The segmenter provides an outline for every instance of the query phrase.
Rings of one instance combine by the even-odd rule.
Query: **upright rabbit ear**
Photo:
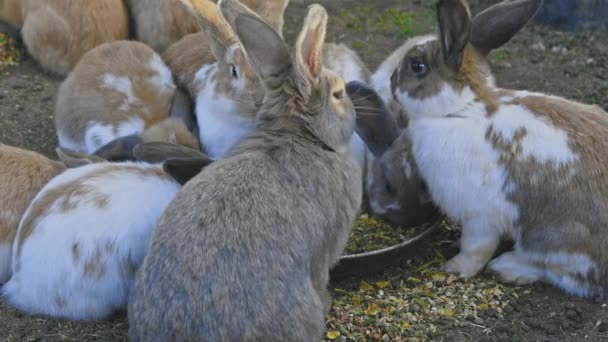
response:
[[[304,74],[309,81],[315,81],[321,74],[323,67],[323,61],[322,54],[326,33],[328,16],[326,10],[320,5],[314,4],[309,6],[307,15],[302,28],[296,42],[296,60],[299,68]]]
[[[465,48],[469,41],[471,29],[470,11],[464,0],[439,0],[436,6],[442,54],[446,65],[455,72],[457,72],[462,62]]]
[[[179,0],[193,17],[197,20],[202,30],[209,34],[211,51],[216,60],[224,60],[226,55],[231,47],[238,43],[238,39],[234,33],[221,16],[217,5],[209,0]]]
[[[197,158],[210,159],[205,154],[197,150],[180,145],[162,142],[149,142],[138,144],[133,150],[133,155],[136,160],[151,163],[159,163],[170,159],[179,158]]]
[[[365,142],[369,149],[377,158],[383,155],[386,150],[390,147],[397,138],[399,134],[399,130],[397,121],[391,110],[390,112],[380,97],[371,87],[360,81],[351,81],[346,86],[346,90],[354,105],[356,112],[356,131]]]
[[[288,73],[292,64],[288,47],[275,29],[274,29],[250,9],[236,0],[220,0],[218,3],[222,16],[234,30],[245,50],[252,66],[256,73],[264,83],[268,86],[271,81],[278,79],[283,79]]]
[[[285,11],[289,3],[289,0],[241,0],[241,3],[245,5],[250,9],[256,13],[267,22],[270,26],[274,28],[281,37],[283,36],[284,16]]]
[[[141,142],[141,138],[138,134],[129,135],[117,138],[103,146],[93,153],[94,155],[108,161],[130,161],[134,160],[133,153],[133,149],[137,144]]]
[[[213,162],[213,160],[209,158],[201,157],[196,157],[194,158],[178,158],[166,160],[163,164],[163,169],[173,178],[179,183],[183,185],[189,181],[197,175],[207,166]]]
[[[59,147],[55,150],[60,161],[68,168],[74,168],[90,164],[98,163],[103,162],[107,162],[106,160],[98,156],[81,153],[63,148]]]
[[[544,0],[506,0],[488,8],[475,16],[472,22],[471,43],[483,56],[487,56],[491,51],[505,44],[518,32],[522,29],[537,12]]]

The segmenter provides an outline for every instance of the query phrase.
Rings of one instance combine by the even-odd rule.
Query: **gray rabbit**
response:
[[[292,56],[283,40],[270,26],[236,0],[220,0],[218,5],[223,17],[236,32],[266,90],[264,102],[257,116],[256,131],[235,145],[224,159],[218,160],[188,182],[161,218],[155,230],[149,250],[131,291],[128,310],[130,341],[320,341],[324,327],[324,316],[330,308],[330,296],[328,291],[329,271],[341,255],[360,205],[361,193],[361,171],[347,147],[355,126],[355,112],[341,76],[323,67],[322,54],[328,15],[321,5],[310,6]],[[192,0],[189,7],[192,11],[204,9],[200,0]]]

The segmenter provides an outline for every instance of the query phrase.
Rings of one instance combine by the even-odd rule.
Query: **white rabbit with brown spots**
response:
[[[39,64],[47,71],[63,76],[69,72],[86,52],[103,43],[128,38],[128,14],[127,9],[122,0],[107,0],[101,1],[79,0],[0,0],[0,20],[8,23],[21,30],[21,34],[28,51]]]
[[[418,39],[409,47],[392,76],[392,90],[395,97],[410,116],[408,131],[417,168],[427,185],[433,201],[450,217],[463,225],[460,252],[442,267],[465,278],[474,277],[486,264],[505,281],[522,284],[540,280],[549,282],[576,296],[605,295],[608,290],[608,256],[605,252],[608,238],[608,114],[600,108],[545,94],[496,88],[485,58],[489,52],[505,44],[524,26],[542,4],[542,0],[504,1],[489,8],[472,18],[466,3],[461,0],[440,0],[437,5],[438,37],[431,39]],[[515,240],[515,249],[489,261],[504,235]]]
[[[70,168],[53,179],[37,194],[27,209],[20,223],[12,250],[12,276],[2,289],[2,294],[6,301],[21,311],[31,314],[71,319],[104,319],[117,310],[124,310],[127,302],[127,295],[135,273],[146,253],[149,239],[156,221],[181,187],[179,182],[163,169],[163,163],[130,162],[110,163],[105,162]],[[59,156],[68,164],[78,164],[82,155],[60,150]],[[171,148],[165,158],[182,157]],[[198,152],[200,160],[211,161]],[[187,155],[196,157],[196,149]],[[163,154],[163,149],[155,149]]]
[[[176,95],[176,88],[170,71],[159,55],[143,43],[132,41],[118,41],[100,45],[85,55],[59,88],[55,112],[55,122],[60,147],[89,154],[94,153],[108,144],[121,137],[136,135],[147,141],[162,141],[180,144],[193,148],[199,148],[198,141],[188,128],[184,121],[170,116],[173,100]]]

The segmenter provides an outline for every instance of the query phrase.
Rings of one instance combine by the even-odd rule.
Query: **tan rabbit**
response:
[[[320,341],[324,328],[324,315],[329,311],[331,300],[328,288],[329,270],[339,259],[349,235],[360,204],[361,186],[359,170],[347,147],[355,122],[354,107],[346,94],[344,80],[336,73],[322,66],[322,53],[328,15],[321,5],[311,5],[292,53],[274,29],[236,0],[220,0],[219,6],[223,15],[237,33],[254,69],[268,91],[257,117],[256,130],[233,147],[225,158],[216,161],[187,183],[164,213],[154,231],[150,247],[130,293],[128,311],[130,341]],[[201,0],[192,0],[197,9],[205,8]]]
[[[79,0],[0,0],[0,19],[20,29],[23,39],[28,51],[39,64],[47,71],[63,76],[67,74],[87,51],[103,43],[128,38],[128,15],[127,10],[122,0],[107,0],[101,1]]]
[[[179,0],[126,0],[133,20],[134,34],[137,40],[145,43],[151,47],[157,52],[162,53],[173,44],[188,35],[199,31],[199,26],[196,21],[181,4]],[[281,7],[286,2],[281,0],[247,0],[242,2],[263,17],[268,13],[274,11],[282,11],[277,7]],[[282,15],[280,18],[282,27]]]
[[[55,117],[59,146],[72,150],[92,154],[117,138],[133,135],[143,135],[144,141],[162,141],[181,144],[194,148],[200,148],[197,139],[180,120],[173,119],[169,116],[176,89],[169,69],[158,54],[143,43],[132,41],[118,41],[101,45],[86,54],[58,89]]]
[[[53,178],[64,171],[66,167],[63,163],[50,159],[38,153],[8,145],[0,144],[0,284],[6,282],[10,276],[11,248],[18,226],[23,214],[36,194]],[[87,159],[93,162],[102,161],[94,156],[87,156]]]

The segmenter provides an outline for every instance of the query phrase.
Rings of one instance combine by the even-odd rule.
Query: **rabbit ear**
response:
[[[90,164],[98,163],[103,162],[107,162],[106,160],[98,156],[94,155],[90,155],[82,153],[59,147],[56,149],[56,153],[60,161],[68,168],[74,168]]]
[[[205,154],[197,150],[180,145],[162,142],[147,142],[138,144],[133,150],[133,155],[136,160],[151,163],[160,163],[170,159],[179,158],[193,158],[210,159]]]
[[[328,16],[326,10],[320,5],[314,4],[308,7],[308,12],[301,30],[296,42],[296,60],[299,68],[310,81],[315,81],[321,73],[323,68],[323,62],[322,53],[325,40]]]
[[[383,155],[386,150],[390,147],[397,138],[399,134],[399,130],[396,118],[388,109],[378,94],[370,87],[364,83],[359,81],[351,81],[346,86],[346,90],[354,105],[357,117],[356,120],[356,131],[365,142],[369,149],[377,158]]]
[[[180,88],[177,88],[174,96],[172,102],[169,117],[174,118],[178,118],[182,120],[189,131],[194,131],[197,125],[195,116],[193,112],[193,105],[192,101],[189,96],[185,91]]]
[[[257,75],[268,85],[271,80],[284,78],[287,74],[292,64],[289,50],[280,35],[274,29],[251,10],[236,0],[221,0],[217,3],[222,15],[229,24],[234,30],[246,52],[250,62]]]
[[[283,37],[284,15],[286,9],[289,3],[289,0],[241,0],[241,2],[265,20],[270,26],[274,28],[281,37]]]
[[[183,185],[189,181],[201,172],[203,168],[207,166],[213,162],[213,160],[205,156],[206,157],[182,158],[178,158],[166,160],[163,164],[163,169],[173,178],[179,183]]]
[[[141,142],[141,138],[138,134],[129,135],[117,138],[112,141],[101,147],[97,151],[93,154],[108,161],[129,161],[134,160],[133,153],[133,149],[137,144]]]
[[[439,0],[436,6],[439,29],[441,48],[444,60],[447,66],[455,72],[459,69],[463,59],[465,48],[470,38],[471,26],[470,12],[468,6],[461,0]]]
[[[223,19],[219,11],[218,6],[209,0],[179,0],[185,7],[188,11],[198,22],[203,31],[207,33],[210,39],[211,52],[217,60],[225,60],[225,57],[231,47],[238,44],[238,39],[232,30]]]
[[[537,12],[544,0],[506,0],[488,8],[475,16],[472,22],[471,43],[483,56],[487,56],[491,51],[505,44],[518,32],[522,29]]]

